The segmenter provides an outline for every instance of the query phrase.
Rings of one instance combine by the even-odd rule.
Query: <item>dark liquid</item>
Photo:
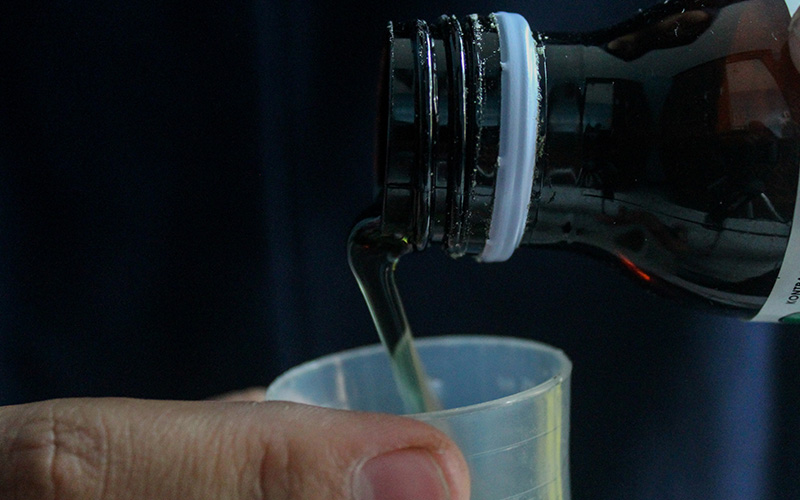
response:
[[[353,228],[348,243],[348,258],[351,269],[365,298],[381,341],[387,350],[399,392],[407,413],[419,413],[433,411],[442,407],[428,385],[427,378],[414,346],[412,333],[397,288],[394,275],[398,260],[414,249],[408,242],[382,234],[379,218],[363,220]]]
[[[763,0],[728,2],[697,0],[667,1],[614,28],[586,34],[551,35],[545,39],[546,88],[546,139],[539,164],[540,178],[532,208],[536,222],[524,243],[530,245],[571,244],[591,250],[601,250],[619,261],[651,288],[668,294],[741,311],[750,317],[761,307],[775,282],[791,231],[800,162],[800,76],[791,59],[787,39],[788,15],[783,1]]]

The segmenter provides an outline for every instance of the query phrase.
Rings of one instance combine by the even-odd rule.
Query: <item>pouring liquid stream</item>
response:
[[[407,413],[418,413],[434,411],[443,408],[429,385],[427,377],[414,345],[412,334],[395,281],[395,269],[400,258],[413,250],[413,246],[406,241],[381,233],[380,218],[369,218],[355,225],[348,241],[348,261],[368,306],[379,336],[388,353],[395,381]]]

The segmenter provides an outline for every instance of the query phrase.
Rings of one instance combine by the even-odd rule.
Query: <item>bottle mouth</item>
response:
[[[431,24],[421,21],[390,24],[382,71],[379,132],[376,162],[377,176],[382,195],[382,231],[413,243],[416,249],[425,248],[429,242],[441,243],[446,252],[455,257],[468,254],[488,262],[506,260],[520,243],[525,229],[534,174],[538,130],[539,90],[539,62],[535,41],[525,19],[516,14],[498,13],[483,17],[473,15],[461,21],[453,17],[443,17]]]

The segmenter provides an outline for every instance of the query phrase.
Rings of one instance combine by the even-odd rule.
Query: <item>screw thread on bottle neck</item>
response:
[[[431,24],[420,21],[390,24],[387,49],[384,63],[382,121],[378,167],[383,196],[382,219],[383,231],[408,240],[418,249],[424,248],[431,242],[440,243],[450,255],[478,254],[486,243],[491,219],[499,146],[501,68],[497,25],[493,16],[471,16],[460,23],[455,17],[443,17]]]

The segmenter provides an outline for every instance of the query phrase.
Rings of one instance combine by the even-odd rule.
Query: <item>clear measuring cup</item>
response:
[[[450,436],[462,451],[470,468],[473,500],[527,499],[566,500],[570,499],[568,445],[571,362],[562,351],[538,342],[506,337],[482,336],[447,336],[421,339],[415,342],[433,390],[442,402],[444,410],[407,416],[435,426]],[[332,354],[292,369],[277,379],[267,390],[267,400],[285,400],[334,408],[402,414],[404,407],[396,388],[387,354],[381,344]]]

